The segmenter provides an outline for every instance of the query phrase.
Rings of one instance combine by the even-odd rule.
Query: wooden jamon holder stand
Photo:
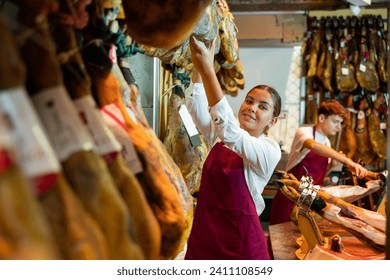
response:
[[[300,259],[305,259],[308,253],[309,253],[317,247],[327,249],[334,248],[336,240],[340,240],[340,236],[334,235],[331,237],[325,237],[318,224],[318,217],[312,209],[313,201],[317,198],[320,187],[316,185],[313,185],[313,179],[307,175],[301,178],[298,190],[299,196],[295,204],[291,214],[291,219],[294,224],[296,224],[299,230],[303,235],[296,240],[300,247],[296,252],[296,256]],[[336,246],[343,246],[341,243]],[[387,171],[385,175],[387,178]],[[314,208],[318,207],[316,204]]]
[[[318,194],[316,193],[320,190],[320,186],[313,185],[313,179],[309,176],[303,176],[300,181],[300,185],[298,191],[301,195],[295,204],[291,214],[291,219],[297,226],[302,234],[302,238],[300,238],[297,242],[301,243],[299,252],[297,254],[299,258],[303,257],[311,250],[315,248],[315,246],[323,246],[327,247],[329,243],[329,238],[324,236],[318,225],[317,221],[315,217],[315,212],[309,208]]]

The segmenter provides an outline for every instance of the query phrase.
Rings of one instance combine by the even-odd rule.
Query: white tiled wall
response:
[[[300,80],[301,72],[301,48],[295,47],[292,54],[289,69],[284,95],[283,106],[284,110],[282,112],[279,120],[276,124],[270,131],[269,136],[274,138],[278,140],[281,145],[282,150],[288,153],[290,152],[291,143],[296,131],[300,124],[300,104],[301,78]]]

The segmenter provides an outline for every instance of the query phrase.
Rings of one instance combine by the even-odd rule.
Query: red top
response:
[[[314,185],[322,185],[326,172],[328,164],[328,158],[321,156],[317,154],[312,151],[310,151],[301,162],[290,170],[288,172],[292,174],[299,180],[306,174],[305,168],[307,169],[308,175],[312,177]],[[272,202],[271,210],[270,215],[270,224],[277,224],[286,222],[290,221],[290,215],[294,205],[294,203],[290,200],[279,190],[278,190]],[[313,128],[313,139],[315,139],[315,125]]]
[[[243,161],[241,157],[227,147],[221,142],[215,145],[210,152],[203,166],[201,185],[197,201],[192,229],[188,240],[188,244],[185,259],[213,259],[218,260],[235,259],[239,260],[260,259],[269,259],[267,243],[265,237],[255,206],[247,185],[244,174]]]

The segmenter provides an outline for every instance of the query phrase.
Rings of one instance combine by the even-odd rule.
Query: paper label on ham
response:
[[[91,96],[86,96],[73,101],[78,112],[83,122],[86,126],[94,142],[97,147],[97,153],[102,156],[113,153],[121,151],[121,146],[113,134],[104,121],[100,110]]]
[[[364,111],[360,110],[361,111],[358,111],[357,119],[364,119],[365,118],[365,114]]]
[[[49,142],[45,131],[30,101],[24,88],[17,88],[0,93],[0,112],[6,117],[13,135],[15,146],[19,148],[20,165],[27,176],[32,177],[54,172],[57,173],[60,169],[59,163]]]
[[[349,69],[346,67],[342,67],[341,70],[342,75],[349,75]]]
[[[101,108],[103,119],[106,124],[121,145],[122,146],[121,153],[126,164],[135,175],[143,171],[142,165],[139,159],[133,144],[129,135],[127,129],[124,119],[120,110],[116,103],[106,105]]]
[[[359,66],[359,70],[364,73],[365,71],[366,73],[366,65],[364,64],[360,64]]]
[[[116,52],[116,48],[114,44],[113,44],[110,49],[109,52],[109,56],[111,60],[111,61],[113,64],[117,64],[118,62]]]
[[[44,125],[59,160],[64,161],[65,160],[74,153],[81,151],[96,151],[96,147],[86,127],[82,122],[76,109],[68,94],[63,86],[50,88],[40,92],[32,97],[33,102]]]
[[[188,135],[192,146],[196,146],[201,145],[201,142],[198,131],[196,127],[186,106],[187,105],[182,104],[179,109],[179,114]]]

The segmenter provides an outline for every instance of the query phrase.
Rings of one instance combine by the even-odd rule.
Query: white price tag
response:
[[[189,136],[192,146],[196,146],[201,144],[201,143],[198,131],[193,121],[191,116],[188,111],[187,107],[184,104],[180,106],[179,110],[179,114],[182,120],[186,130]]]
[[[359,111],[357,117],[357,119],[364,119],[365,118],[365,114],[364,111],[360,110]]]
[[[117,105],[115,103],[106,105],[101,108],[102,115],[104,121],[108,127],[112,132],[116,139],[121,145],[121,153],[126,164],[133,173],[137,174],[143,171],[142,164],[139,159],[133,143],[129,135],[122,113]]]
[[[75,152],[84,151],[96,151],[96,147],[86,127],[82,122],[76,109],[66,90],[63,86],[54,87],[46,89],[36,95],[32,99],[34,104],[47,132],[51,141],[53,147],[60,161],[64,161]]]
[[[112,132],[105,123],[100,110],[91,96],[86,96],[73,101],[76,107],[82,120],[85,124],[94,142],[97,147],[97,151],[99,155],[106,155],[111,153],[121,151],[121,146],[114,136]]]
[[[341,70],[342,75],[346,75],[344,76],[349,75],[349,69],[346,67],[342,67]]]
[[[14,144],[17,148],[21,167],[28,177],[33,178],[46,174],[59,172],[60,166],[52,147],[49,142],[48,137],[25,89],[23,88],[16,88],[0,92],[0,115],[11,134]]]

